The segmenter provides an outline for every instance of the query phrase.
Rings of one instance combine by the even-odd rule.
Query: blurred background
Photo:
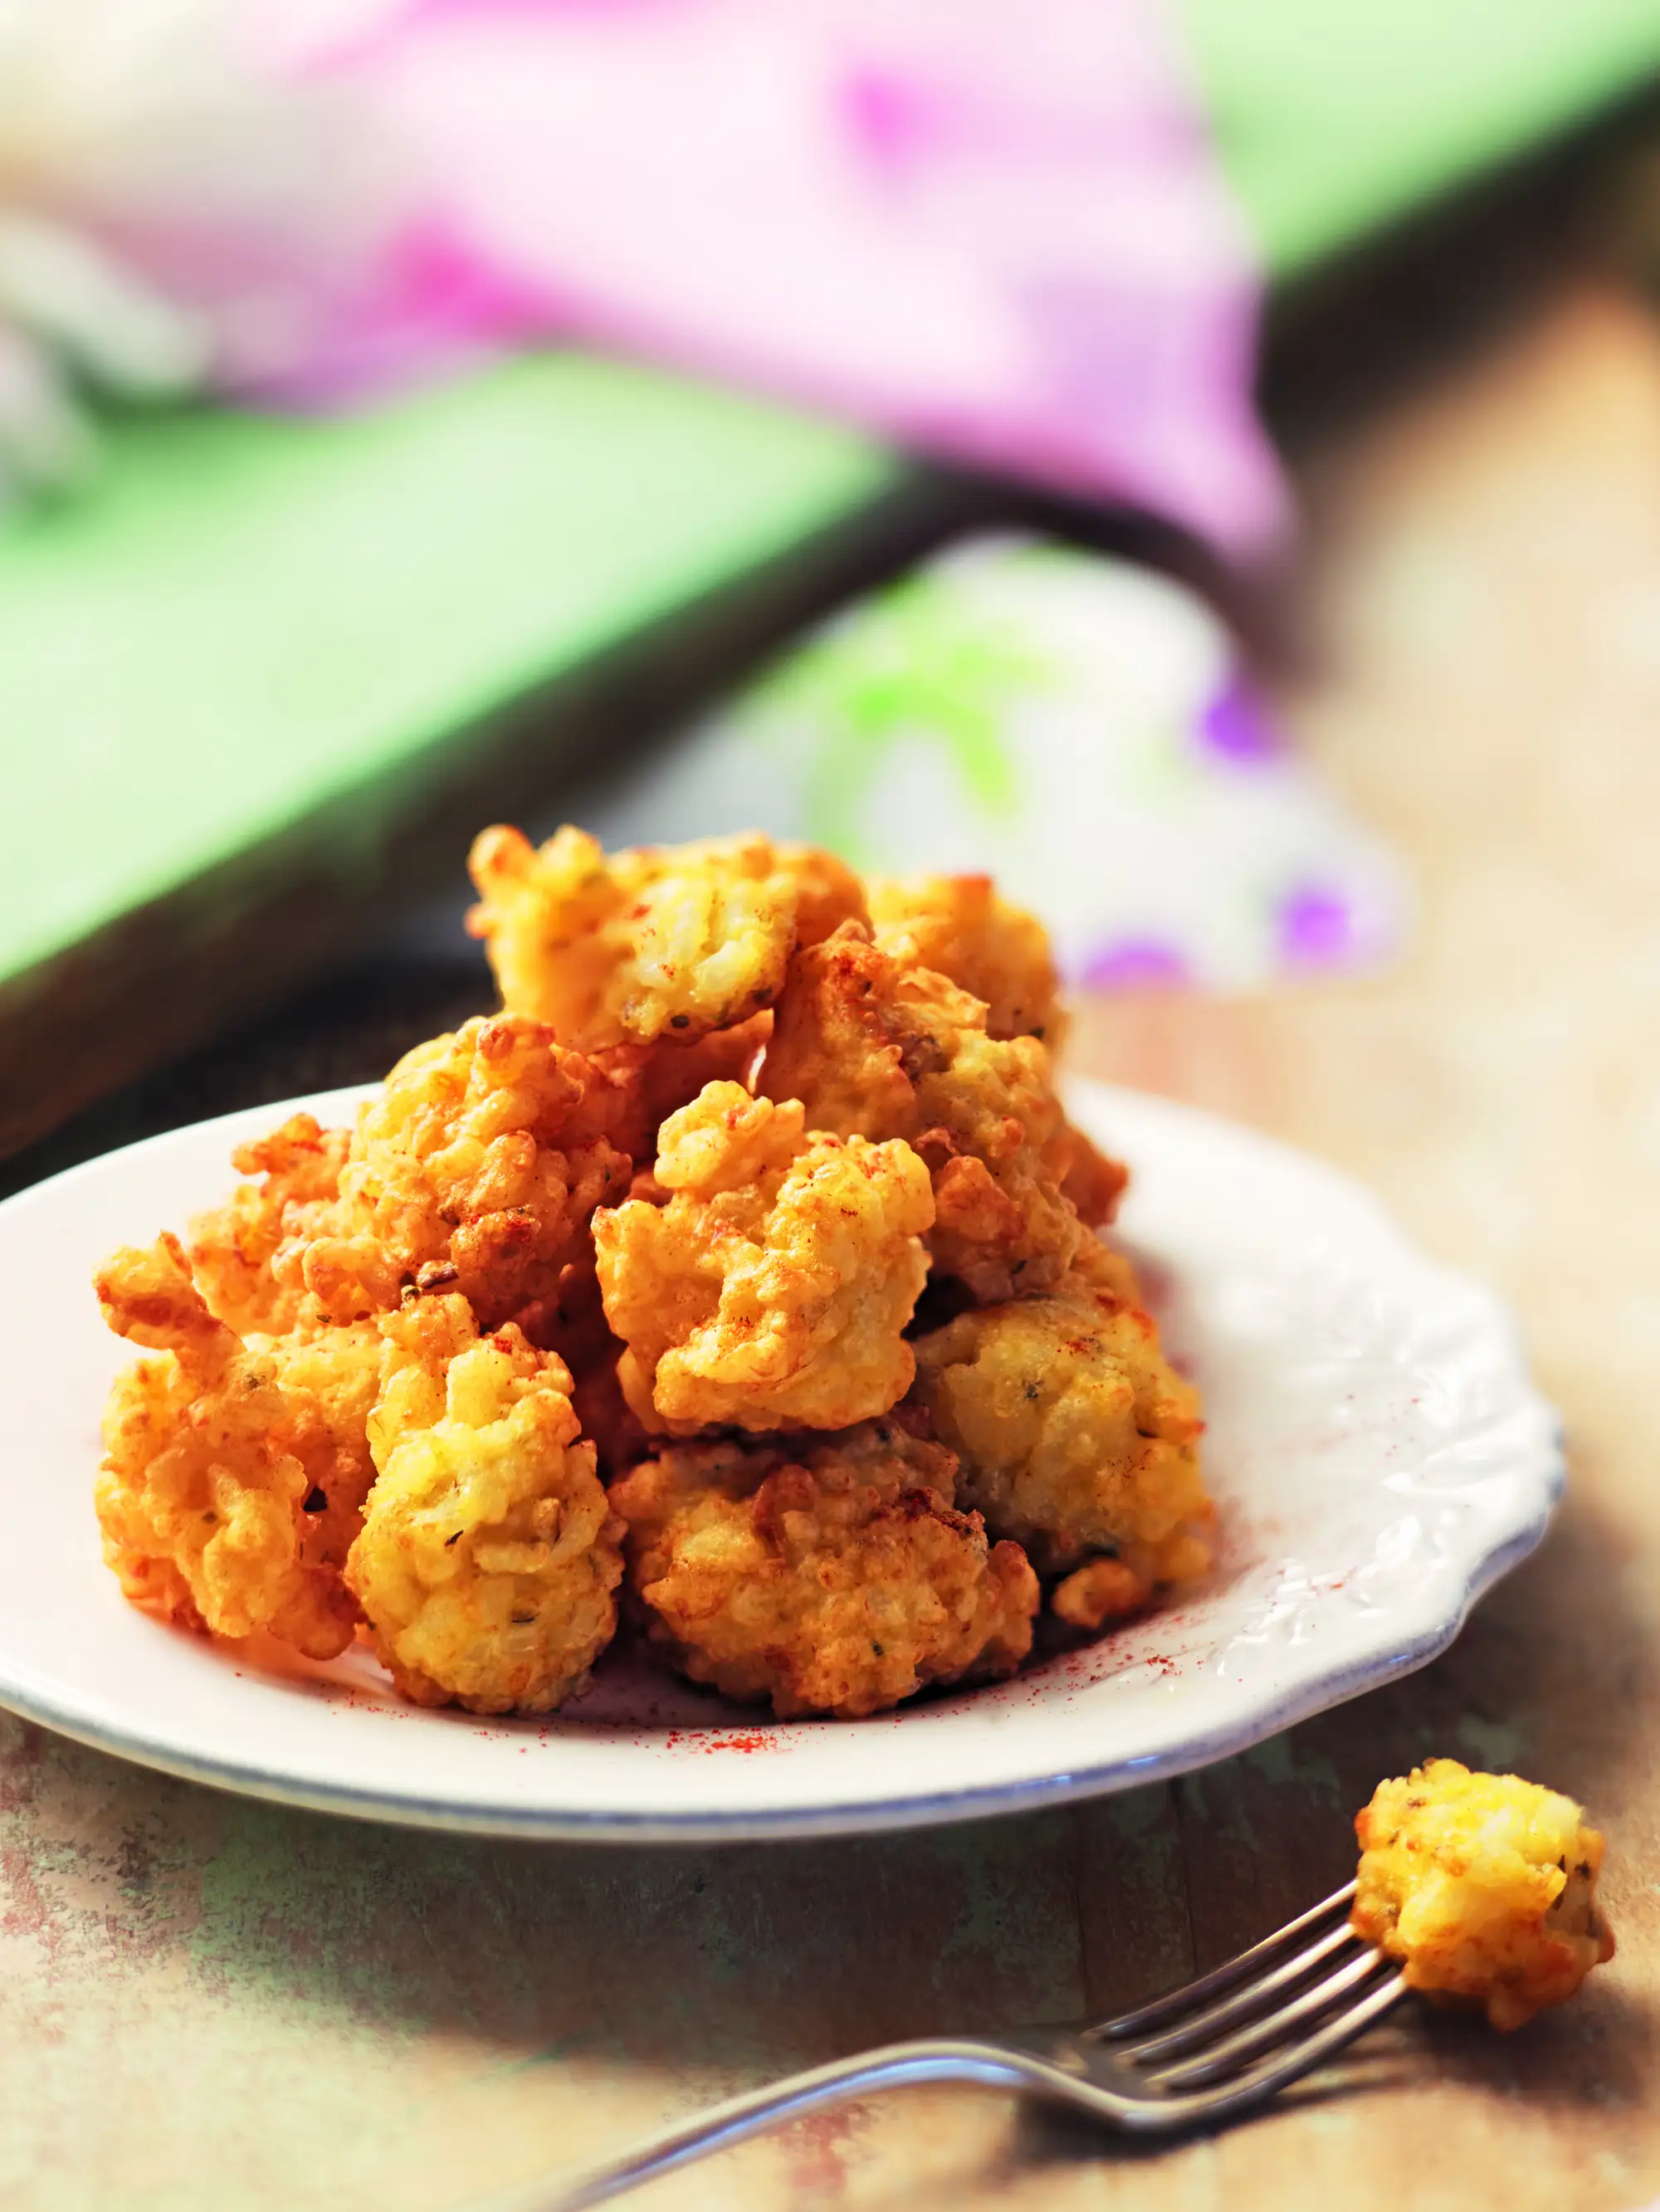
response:
[[[988,868],[1048,920],[1080,994],[1088,1065],[1241,1105],[1240,1038],[1318,1006],[1315,1051],[1394,992],[1462,1006],[1525,962],[1535,1012],[1560,958],[1648,991],[1645,840],[1660,697],[1660,11],[1637,0],[0,0],[0,1188],[172,1122],[381,1073],[398,1050],[489,1002],[483,963],[464,932],[465,846],[486,820],[581,821],[613,842],[763,825],[884,868]],[[1408,1048],[1347,1112],[1403,1111]]]

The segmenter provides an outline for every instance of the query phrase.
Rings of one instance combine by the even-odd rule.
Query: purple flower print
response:
[[[1289,969],[1304,971],[1347,964],[1360,952],[1355,915],[1344,892],[1332,885],[1312,883],[1297,886],[1281,900],[1278,912],[1278,938],[1280,957]]]
[[[1129,938],[1110,942],[1089,957],[1083,968],[1081,980],[1088,987],[1120,990],[1179,986],[1191,981],[1189,961],[1178,947],[1154,938]]]
[[[1255,765],[1275,757],[1280,749],[1277,737],[1254,690],[1236,674],[1211,699],[1199,721],[1196,732],[1201,744],[1209,750],[1234,764]]]

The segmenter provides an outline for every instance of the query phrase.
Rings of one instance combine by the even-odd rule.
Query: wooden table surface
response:
[[[1414,2013],[1374,2039],[1352,2087],[1309,2095],[1226,2136],[1150,2154],[970,2092],[916,2091],[805,2125],[643,2192],[644,2207],[1136,2208],[1635,2208],[1660,2195],[1660,1777],[1656,1760],[1660,1472],[1660,336],[1616,291],[1567,289],[1480,361],[1298,463],[1310,507],[1311,664],[1284,702],[1297,738],[1411,865],[1420,908],[1410,956],[1383,980],[1225,1004],[1185,995],[1093,1006],[1083,1023],[1079,1065],[1219,1109],[1309,1146],[1365,1176],[1418,1238],[1511,1297],[1572,1437],[1569,1501],[1542,1551],[1483,1604],[1451,1653],[1422,1673],[1198,1776],[1097,1804],[879,1840],[687,1849],[537,1846],[429,1837],[267,1808],[152,1776],[0,1717],[0,2207],[25,2212],[440,2212],[472,2193],[605,2153],[666,2118],[769,2074],[892,2036],[1005,2026],[1128,2003],[1256,1936],[1346,1875],[1352,1814],[1380,1777],[1435,1751],[1526,1772],[1581,1796],[1606,1827],[1619,1958],[1578,2002],[1512,2038]],[[292,1091],[312,1079],[294,1033],[277,1025],[251,1083]],[[177,1079],[198,1113],[226,1103],[198,1071]]]

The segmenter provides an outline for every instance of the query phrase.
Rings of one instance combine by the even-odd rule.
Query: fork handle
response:
[[[1037,2059],[988,2042],[940,2039],[898,2043],[804,2071],[706,2109],[679,2125],[644,2142],[623,2158],[561,2187],[535,2186],[491,2200],[476,2212],[581,2212],[715,2150],[729,2148],[781,2122],[880,2089],[933,2081],[967,2081],[988,2087],[1065,2093],[1065,2077]]]

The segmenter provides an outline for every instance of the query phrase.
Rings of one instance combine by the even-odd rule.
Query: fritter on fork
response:
[[[1456,1760],[1433,1758],[1406,1777],[1383,1781],[1354,1824],[1362,1849],[1352,1923],[1358,1934],[1404,1962],[1406,1982],[1440,2002],[1483,2009],[1496,2027],[1511,2029],[1572,1995],[1593,1967],[1614,1956],[1614,1942],[1596,1893],[1604,1842],[1572,1800],[1517,1777],[1472,1772]]]

